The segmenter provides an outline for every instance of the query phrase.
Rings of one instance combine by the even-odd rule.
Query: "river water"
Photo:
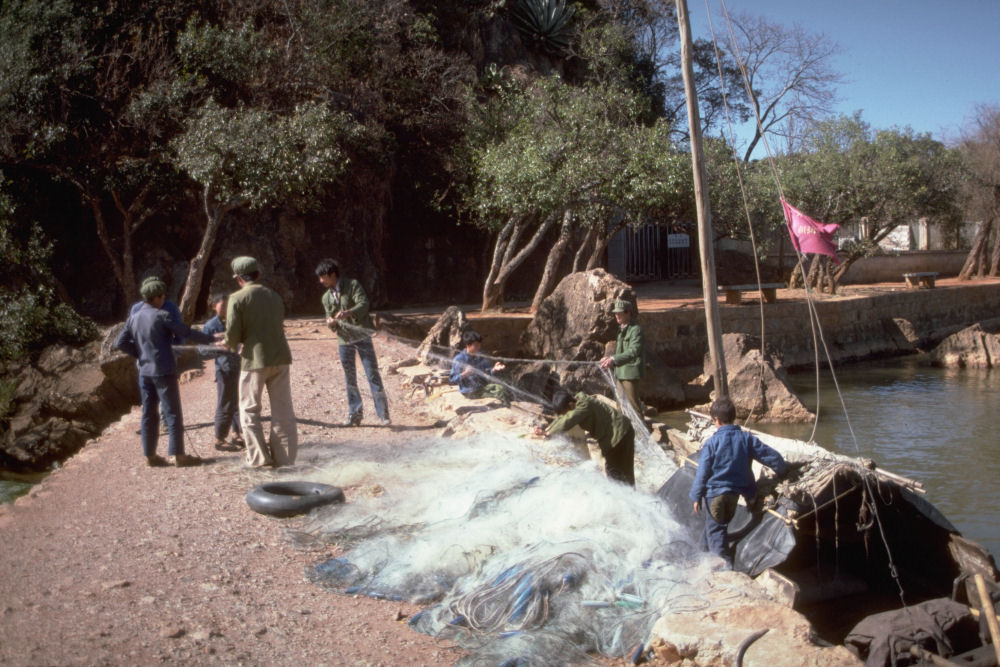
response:
[[[835,375],[846,407],[846,416],[830,372],[822,372],[819,384],[820,416],[815,442],[837,453],[871,458],[882,468],[922,482],[927,492],[926,498],[938,508],[964,536],[985,546],[995,557],[1000,555],[1000,503],[995,495],[1000,488],[1000,370],[934,368],[916,356],[838,368]],[[791,375],[793,387],[810,410],[817,408],[815,371]],[[776,435],[806,440],[812,432],[813,423],[790,425],[754,425],[755,429]],[[675,413],[669,421],[674,426],[680,417]]]

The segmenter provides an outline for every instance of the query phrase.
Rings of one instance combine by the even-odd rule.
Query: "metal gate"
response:
[[[690,230],[691,224],[674,224],[669,228],[652,224],[635,227],[626,227],[613,238],[608,248],[608,270],[626,281],[641,281],[688,278],[694,275],[693,251]]]

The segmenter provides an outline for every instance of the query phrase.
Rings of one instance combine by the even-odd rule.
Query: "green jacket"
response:
[[[292,364],[292,360],[289,346],[283,330],[284,307],[281,297],[273,290],[252,281],[230,296],[227,308],[225,342],[234,351],[242,344],[241,359],[241,371],[257,370],[266,367]]]
[[[631,322],[618,332],[614,357],[614,376],[620,380],[639,380],[645,375],[644,335],[641,327],[636,322]]]
[[[569,430],[574,426],[578,425],[597,441],[602,452],[609,451],[624,441],[626,437],[634,437],[634,429],[620,411],[581,391],[574,396],[576,404],[573,409],[557,418],[547,429],[549,435]]]
[[[332,327],[337,331],[338,343],[342,345],[349,344],[371,335],[374,329],[373,323],[369,313],[369,303],[368,298],[360,282],[354,279],[341,278],[336,286],[339,290],[339,304],[335,301],[333,291],[328,289],[322,296],[322,303],[327,317],[331,318],[343,310],[351,314],[345,321],[340,321]]]

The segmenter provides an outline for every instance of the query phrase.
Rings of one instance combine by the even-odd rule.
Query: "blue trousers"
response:
[[[159,430],[159,415],[161,407],[169,435],[168,456],[184,455],[183,424],[178,379],[176,375],[154,376],[139,375],[139,383],[142,407],[141,436],[143,456],[152,456],[156,453]]]
[[[339,354],[344,373],[348,397],[349,417],[359,416],[363,415],[363,405],[357,381],[355,354],[360,357],[362,365],[368,380],[377,416],[382,419],[388,418],[388,411],[387,398],[380,375],[374,347],[369,336],[352,343],[339,345]]]
[[[730,569],[734,566],[728,536],[728,524],[732,520],[738,500],[738,494],[721,494],[723,495],[704,499],[702,510],[704,517],[703,547],[712,553],[724,559]]]
[[[241,434],[238,393],[240,368],[238,368],[228,371],[222,371],[217,368],[215,378],[217,390],[217,404],[214,422],[216,440],[225,440],[231,429],[236,436]]]

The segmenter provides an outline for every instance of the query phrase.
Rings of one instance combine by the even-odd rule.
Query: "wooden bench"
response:
[[[912,272],[910,273],[904,273],[903,276],[908,288],[919,288],[917,287],[931,288],[935,288],[935,280],[939,272]]]
[[[764,283],[762,284],[730,285],[719,285],[717,290],[725,292],[727,305],[740,305],[742,302],[742,292],[760,291],[765,303],[774,303],[776,300],[776,290],[787,287],[785,283]]]

